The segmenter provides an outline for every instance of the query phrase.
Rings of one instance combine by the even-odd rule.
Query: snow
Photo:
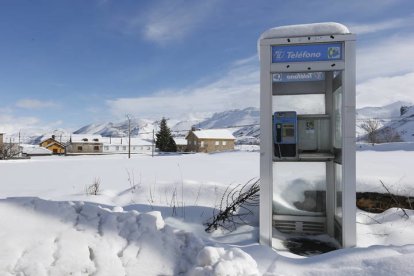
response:
[[[202,247],[201,241],[191,233],[180,231],[166,225],[159,212],[150,212],[142,214],[135,211],[123,212],[118,212],[93,204],[77,202],[55,202],[32,198],[0,200],[0,219],[1,223],[0,236],[2,243],[0,270],[5,275],[11,275],[15,273],[19,275],[148,275],[177,275],[190,269],[195,261],[195,257]],[[22,227],[22,218],[24,218],[24,227]]]
[[[22,153],[28,155],[51,155],[52,153],[53,152],[45,148],[35,145],[22,144],[20,145],[21,151]]]
[[[184,138],[180,138],[174,137],[176,138],[173,138],[177,146],[178,145],[187,145],[187,140]]]
[[[359,151],[414,151],[414,142],[396,142],[392,143],[383,143],[379,144],[365,143],[357,143],[356,146],[356,150]]]
[[[97,134],[71,134],[70,139],[72,142],[81,143],[100,142],[102,142],[102,136]]]
[[[242,250],[238,248],[233,248],[226,250],[221,247],[206,247],[198,253],[197,260],[197,266],[188,274],[192,276],[217,275],[259,275],[259,272],[257,268],[257,264],[253,258]]]
[[[200,139],[230,139],[234,140],[235,138],[229,130],[225,129],[207,129],[203,130],[198,130],[192,131],[194,135]]]
[[[304,36],[316,36],[321,35],[342,34],[346,34],[350,33],[347,27],[339,23],[331,22],[325,23],[317,23],[309,24],[291,25],[272,28],[264,32],[260,37],[260,39],[277,38],[295,37]]]
[[[221,230],[206,234],[203,224],[212,214],[226,188],[241,184],[259,176],[259,153],[256,145],[255,151],[240,151],[210,154],[178,154],[151,156],[135,155],[130,159],[123,155],[99,156],[58,156],[34,157],[29,160],[0,161],[0,226],[0,241],[2,248],[0,255],[0,270],[3,275],[92,275],[345,275],[411,275],[413,269],[414,245],[414,211],[407,210],[409,217],[404,217],[401,209],[390,209],[383,213],[373,214],[357,210],[357,247],[305,258],[283,250],[273,250],[257,243],[259,236],[257,219],[231,233]],[[376,151],[377,146],[369,150],[357,151],[357,190],[384,192],[379,180],[383,180],[393,192],[407,196],[414,188],[414,172],[412,168],[413,150],[391,150],[393,146],[389,145],[387,150]],[[319,175],[309,172],[302,179],[290,168],[286,168],[281,177],[297,186],[318,185]],[[101,190],[96,196],[85,194],[85,188],[93,183],[96,178],[100,178]]]

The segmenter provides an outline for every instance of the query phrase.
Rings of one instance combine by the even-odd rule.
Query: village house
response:
[[[208,153],[212,152],[227,151],[234,150],[235,138],[229,130],[225,129],[207,129],[203,130],[191,130],[186,137],[187,143],[187,151],[196,152],[203,152]]]
[[[53,136],[50,138],[48,138],[40,142],[39,146],[49,150],[54,154],[65,154],[65,145],[61,142],[60,142],[55,139],[55,135],[51,135]]]
[[[109,137],[102,137],[103,147],[103,154],[127,154],[129,150],[129,139],[126,137],[117,138]],[[152,152],[153,143],[139,138],[131,138],[131,144],[130,146],[131,154],[151,154]]]
[[[76,134],[72,134],[69,140],[66,144],[66,148],[65,155],[72,155],[93,154],[103,154],[103,150],[102,135]]]
[[[187,140],[185,138],[179,137],[175,137],[173,138],[177,148],[177,152],[186,152],[187,150]]]

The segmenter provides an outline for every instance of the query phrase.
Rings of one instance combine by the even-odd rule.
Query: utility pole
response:
[[[128,122],[128,157],[130,160],[131,154],[131,120],[130,115],[126,115]]]
[[[151,132],[153,132],[152,147],[152,157],[154,157],[154,150],[155,144],[154,146],[155,142],[155,130],[153,127],[153,131]]]

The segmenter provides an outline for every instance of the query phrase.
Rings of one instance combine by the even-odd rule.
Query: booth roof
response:
[[[260,39],[275,38],[297,37],[304,36],[330,35],[333,34],[349,34],[350,32],[347,27],[339,23],[331,22],[327,22],[325,23],[319,23],[307,24],[293,25],[283,26],[272,28],[264,32],[260,37]]]

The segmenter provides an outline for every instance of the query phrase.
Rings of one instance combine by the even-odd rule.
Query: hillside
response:
[[[247,144],[253,143],[257,145],[260,134],[260,112],[259,108],[249,107],[244,109],[236,109],[215,113],[210,117],[202,119],[185,120],[173,119],[168,120],[169,126],[174,136],[185,136],[192,126],[203,129],[220,128],[229,128],[237,139],[238,143]],[[366,107],[356,110],[357,120],[356,134],[359,140],[364,139],[365,131],[361,129],[360,125],[365,121],[372,118],[377,119],[383,129],[393,129],[399,133],[403,141],[414,141],[414,106],[407,102],[399,101],[388,105],[380,107]],[[128,120],[117,122],[118,123],[108,122],[89,124],[84,126],[73,132],[76,134],[99,134],[105,137],[124,137],[128,135]],[[131,119],[131,136],[147,139],[152,139],[153,129],[157,130],[157,122],[146,119]],[[20,141],[30,144],[37,144],[42,140],[53,135],[62,141],[67,141],[72,133],[68,130],[62,129],[45,132],[38,131],[30,133],[24,133],[24,138]],[[12,137],[12,141],[18,141],[18,133],[6,136],[8,140]],[[400,115],[400,110],[402,106],[407,106],[405,114]]]
[[[386,142],[391,133],[398,133],[402,141],[407,142],[414,142],[414,105],[404,102],[397,102],[383,107],[366,107],[357,111],[357,134],[360,140],[364,140],[366,133],[361,129],[360,125],[368,119],[373,119],[379,122],[380,126],[378,130],[380,140]],[[401,115],[401,107],[405,107],[405,111]]]
[[[239,109],[232,110],[216,113],[209,118],[202,120],[169,120],[168,123],[174,135],[179,136],[184,136],[191,128],[193,126],[197,128],[207,129],[214,128],[231,128],[235,136],[244,140],[249,140],[252,136],[254,141],[260,134],[259,128],[260,112],[258,108],[249,107],[241,110]],[[111,122],[107,123],[87,125],[75,131],[76,134],[99,134],[103,136],[122,137],[127,136],[128,132],[128,121],[125,121],[115,124]],[[131,134],[134,136],[138,136],[144,138],[151,138],[153,128],[157,124],[149,120],[133,120],[131,124]]]

